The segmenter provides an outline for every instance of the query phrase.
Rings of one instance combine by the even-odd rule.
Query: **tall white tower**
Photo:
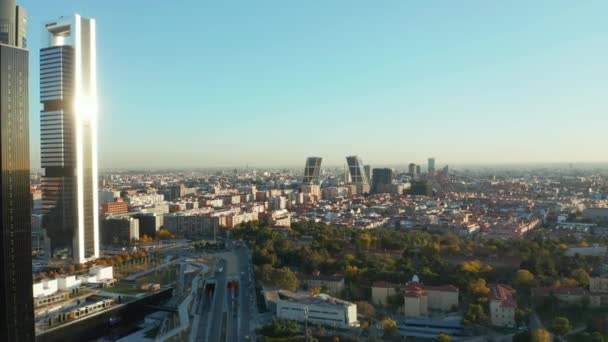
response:
[[[98,110],[96,56],[96,28],[94,19],[73,15],[48,22],[45,26],[45,46],[40,53],[40,81],[41,100],[43,107],[41,114],[41,162],[45,172],[43,180],[43,203],[45,211],[44,225],[51,240],[52,253],[56,254],[71,249],[73,260],[80,263],[99,257],[98,186],[97,143],[97,115]]]

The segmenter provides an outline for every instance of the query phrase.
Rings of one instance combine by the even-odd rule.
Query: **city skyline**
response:
[[[446,3],[436,5],[387,1],[383,7],[358,2],[288,4],[272,1],[235,7],[187,2],[170,8],[156,8],[137,1],[120,5],[121,11],[113,11],[119,2],[60,2],[36,4],[29,0],[31,27],[39,27],[47,18],[72,13],[95,16],[101,28],[98,44],[104,48],[99,57],[100,85],[100,167],[105,168],[142,168],[238,166],[298,166],[307,155],[322,155],[326,165],[340,165],[345,155],[360,154],[371,165],[419,163],[432,155],[445,164],[559,162],[607,162],[601,152],[608,144],[601,136],[608,105],[601,95],[608,79],[606,32],[600,17],[607,5],[598,1],[576,4],[563,1],[496,5],[475,1],[457,5]],[[32,67],[31,132],[39,132],[37,68]],[[286,142],[276,145],[276,139],[257,139],[255,144],[250,144],[252,131],[271,132]],[[32,168],[39,168],[39,138],[32,136]],[[145,32],[161,17],[166,29],[151,35]],[[159,69],[176,50],[181,61],[165,69]],[[41,41],[38,31],[29,38],[35,51]],[[305,144],[298,141],[308,135],[315,137]],[[159,51],[156,41],[162,41],[165,48]],[[287,128],[297,133],[282,135]],[[39,58],[34,51],[31,62]],[[476,16],[465,15],[474,9]]]

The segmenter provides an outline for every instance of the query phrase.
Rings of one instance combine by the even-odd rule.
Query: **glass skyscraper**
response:
[[[1,209],[0,258],[0,336],[3,341],[35,341],[33,309],[32,286],[31,219],[29,136],[28,75],[28,54],[25,36],[27,24],[26,14],[23,8],[17,7],[14,0],[0,0],[0,128],[1,166],[2,170],[1,183],[2,192],[0,205]]]
[[[369,182],[365,172],[363,163],[360,157],[356,156],[347,156],[346,158],[349,171],[351,178],[351,182],[355,184],[369,184]]]
[[[318,182],[320,175],[320,171],[321,167],[322,159],[321,157],[308,157],[306,161],[304,172],[304,176],[303,183],[306,184],[310,184]]]
[[[44,218],[43,224],[50,238],[52,254],[56,256],[62,253],[72,256],[75,262],[81,263],[99,257],[98,186],[97,151],[97,93],[95,20],[74,15],[49,22],[45,25],[46,46],[40,50],[40,94],[43,107],[41,114],[41,163],[44,170],[44,176],[42,181]]]

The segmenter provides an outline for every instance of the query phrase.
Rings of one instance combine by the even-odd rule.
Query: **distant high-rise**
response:
[[[416,164],[412,163],[411,162],[408,166],[408,174],[413,177],[415,175],[416,169]]]
[[[372,193],[384,193],[391,192],[390,188],[392,185],[393,175],[393,171],[388,168],[374,168],[373,170]]]
[[[366,177],[363,163],[360,157],[356,156],[348,156],[346,158],[350,176],[352,183],[357,184],[367,184],[367,177]]]
[[[26,18],[24,9],[15,5],[15,0],[0,0],[0,159],[2,174],[0,182],[2,191],[0,202],[1,212],[0,243],[0,335],[2,340],[11,341],[35,341],[33,306],[32,281],[31,226],[30,166],[29,142],[28,69],[29,52],[25,48]]]
[[[303,183],[306,184],[317,183],[319,180],[321,167],[322,159],[321,157],[308,157],[305,165]]]
[[[416,165],[416,176],[420,176],[421,172],[421,167],[420,165]]]
[[[428,158],[428,173],[431,177],[432,176],[435,174],[435,158]]]
[[[44,213],[44,225],[51,240],[51,248],[53,256],[62,251],[70,253],[75,262],[81,263],[99,256],[98,185],[97,148],[97,89],[95,20],[74,15],[48,22],[45,26],[46,47],[40,50],[40,94],[43,107],[41,114],[41,162],[45,174],[42,181]]]
[[[356,185],[358,193],[365,193],[369,192],[370,188],[369,181],[365,173],[365,169],[362,161],[360,157],[356,156],[346,156],[351,182]]]
[[[372,177],[371,167],[368,163],[368,165],[364,165],[364,170],[366,178],[368,183],[371,183]]]

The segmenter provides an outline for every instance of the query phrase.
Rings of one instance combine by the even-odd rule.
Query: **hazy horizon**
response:
[[[184,168],[303,165],[307,155],[324,156],[324,163],[342,165],[345,155],[358,154],[370,165],[405,165],[411,161],[425,166],[427,157],[436,157],[438,165],[608,162],[606,133],[608,102],[605,92],[608,87],[608,28],[604,22],[608,3],[600,1],[577,2],[561,1],[466,2],[386,1],[379,4],[354,0],[294,2],[267,0],[236,5],[191,1],[152,7],[148,1],[40,1],[20,0],[29,13],[31,151],[33,168],[39,168],[40,153],[39,102],[39,53],[43,23],[62,15],[77,13],[97,19],[99,92],[100,102],[100,168]]]

